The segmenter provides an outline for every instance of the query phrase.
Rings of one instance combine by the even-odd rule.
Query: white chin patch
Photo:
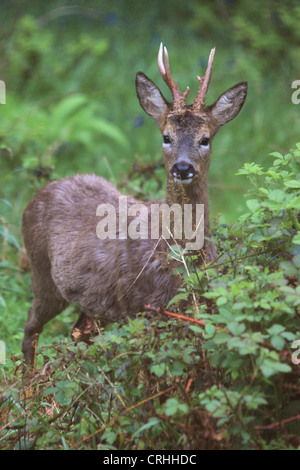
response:
[[[175,183],[182,184],[190,184],[192,182],[193,178],[188,178],[183,180],[179,178],[175,177],[173,178]]]

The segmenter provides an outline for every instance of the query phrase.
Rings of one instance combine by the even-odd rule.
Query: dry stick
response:
[[[259,425],[253,427],[256,429],[261,430],[265,430],[272,429],[276,427],[284,424],[295,420],[300,419],[300,414],[293,417],[288,418],[281,421],[276,422],[268,425]]]
[[[183,253],[182,253],[178,244],[176,240],[173,236],[169,228],[167,227],[168,230],[176,245],[178,250],[179,250],[180,256],[188,277],[190,277],[190,274],[184,257],[185,251],[184,249]],[[199,313],[199,309],[197,304],[196,297],[194,292],[193,290],[192,295],[196,312]],[[166,237],[163,237],[165,240],[169,248],[175,255],[175,259],[177,259],[176,254],[165,238]],[[196,229],[197,230],[200,223],[201,223],[203,216],[202,216],[200,221]]]
[[[98,369],[107,381],[114,391],[117,397],[123,406],[125,409],[126,407],[126,405],[124,401],[118,392],[115,386],[114,385],[102,369],[98,366],[97,367]]]
[[[178,319],[191,322],[205,327],[208,323],[197,319],[196,319],[179,314],[173,313],[159,307],[157,308],[150,305],[145,305],[145,308],[150,311],[152,311],[156,313],[164,314],[170,316],[172,316]],[[228,331],[223,328],[216,326],[215,327],[217,330]]]
[[[172,316],[181,320],[192,322],[205,327],[208,323],[197,319],[196,319],[179,314],[173,313],[159,307],[157,308],[150,305],[145,305],[145,309],[152,311],[159,314],[166,314],[164,315]],[[264,342],[263,345],[265,347],[272,350],[278,351],[273,345],[267,342]],[[227,333],[231,332],[227,329],[214,325],[215,329],[218,330],[223,331]],[[290,353],[288,352],[290,351],[284,350],[280,352]]]
[[[193,378],[189,378],[189,379],[186,386],[185,390],[185,394],[188,394],[191,386],[194,379]]]
[[[133,405],[122,412],[121,414],[114,418],[108,423],[93,433],[92,433],[87,436],[83,437],[82,441],[85,441],[92,437],[101,432],[109,426],[113,424],[114,422],[118,421],[118,419],[128,412],[164,394],[172,390],[175,386],[176,385],[173,385],[168,388],[137,403],[137,404]]]
[[[36,333],[35,337],[32,343],[34,347],[34,358],[33,369],[36,369],[37,355],[37,350],[38,338],[38,334]]]

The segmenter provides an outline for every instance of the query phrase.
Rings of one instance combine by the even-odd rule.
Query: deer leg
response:
[[[48,295],[42,298],[38,297],[35,297],[28,313],[28,318],[26,323],[23,343],[22,347],[22,351],[24,355],[25,364],[32,365],[34,361],[35,343],[38,339],[39,336],[42,331],[45,324],[64,310],[68,304],[62,297],[60,298],[51,297],[50,299]]]

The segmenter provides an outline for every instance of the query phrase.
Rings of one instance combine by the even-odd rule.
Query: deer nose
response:
[[[173,177],[175,182],[180,182],[185,184],[190,183],[196,174],[196,171],[193,165],[189,163],[183,162],[179,162],[174,164],[171,170],[171,173]]]

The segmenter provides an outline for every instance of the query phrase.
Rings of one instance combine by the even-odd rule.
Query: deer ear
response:
[[[160,121],[164,113],[169,110],[170,104],[164,97],[158,88],[146,75],[139,71],[136,76],[136,89],[138,98],[141,106],[146,113],[152,117],[157,121]]]
[[[208,107],[211,111],[212,116],[215,118],[219,126],[221,126],[235,118],[238,114],[242,107],[246,98],[247,92],[247,82],[241,82],[239,83],[222,94],[214,104]]]

